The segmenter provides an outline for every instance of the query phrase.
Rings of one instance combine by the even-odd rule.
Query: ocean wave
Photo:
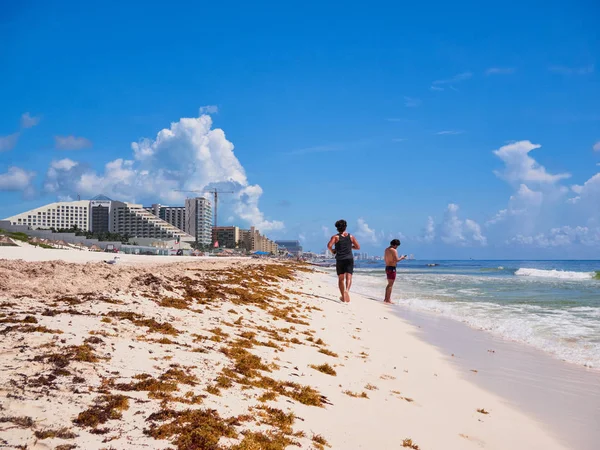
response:
[[[597,276],[597,272],[577,272],[557,270],[546,270],[527,268],[519,268],[515,273],[516,276],[528,277],[549,278],[556,278],[572,280],[589,280],[593,279]]]

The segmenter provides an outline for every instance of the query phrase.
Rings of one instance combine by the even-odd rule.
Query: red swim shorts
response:
[[[386,266],[385,270],[386,272],[386,276],[388,280],[395,280],[396,278],[396,267],[394,266]]]

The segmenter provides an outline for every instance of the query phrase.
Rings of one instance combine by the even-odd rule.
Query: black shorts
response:
[[[336,263],[336,267],[337,275],[341,275],[346,273],[353,274],[354,264],[354,259],[346,259],[342,260],[337,260]]]

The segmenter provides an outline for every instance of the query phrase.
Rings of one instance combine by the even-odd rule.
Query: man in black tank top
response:
[[[347,223],[344,219],[336,221],[335,226],[338,232],[336,235],[332,236],[327,246],[330,251],[335,254],[336,260],[336,270],[338,277],[338,284],[341,295],[340,300],[343,302],[350,302],[349,292],[352,282],[352,278],[354,263],[353,250],[359,250],[360,246],[355,237],[346,232]]]

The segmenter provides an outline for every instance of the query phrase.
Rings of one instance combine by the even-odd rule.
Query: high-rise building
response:
[[[194,241],[193,237],[187,233],[149,212],[141,205],[124,202],[112,201],[111,208],[111,212],[110,231],[135,237],[153,238],[162,239],[174,239],[178,238],[187,241]]]
[[[111,200],[105,197],[98,197],[93,200],[84,200],[68,202],[56,202],[7,218],[14,225],[24,225],[33,229],[42,228],[68,229],[76,227],[83,231],[102,232],[110,232],[128,235],[132,237],[166,239],[180,239],[186,241],[194,241],[193,237],[176,227],[145,210],[141,205]]]
[[[275,254],[276,256],[278,253],[278,246],[275,242],[260,234],[260,233],[255,227],[251,227],[250,230],[241,230],[241,239],[247,249],[251,251],[261,251]]]
[[[245,248],[244,244],[242,241],[242,230],[235,226],[228,226],[224,227],[219,227],[213,228],[213,241],[219,242],[219,247],[226,248]]]
[[[167,222],[180,229],[189,233],[186,229],[186,208],[183,206],[167,206],[159,204],[154,204],[150,207],[145,207],[145,209],[161,219]]]
[[[226,248],[238,248],[254,252],[261,251],[276,254],[278,253],[278,246],[275,242],[260,234],[260,232],[253,227],[248,230],[241,229],[235,226],[226,226],[213,228],[213,240],[218,241],[219,247]]]
[[[91,223],[90,230],[94,232],[110,232],[110,215],[112,203],[112,200],[104,196],[97,196],[90,201],[90,209]]]
[[[297,256],[301,256],[303,252],[303,249],[298,240],[278,240],[274,242],[276,243],[280,249],[284,248],[291,254]]]
[[[200,244],[207,245],[211,245],[212,235],[212,221],[213,219],[212,204],[208,199],[201,197],[197,197],[195,198],[190,198],[185,200],[185,225],[184,230],[191,235],[197,238],[197,240]]]

